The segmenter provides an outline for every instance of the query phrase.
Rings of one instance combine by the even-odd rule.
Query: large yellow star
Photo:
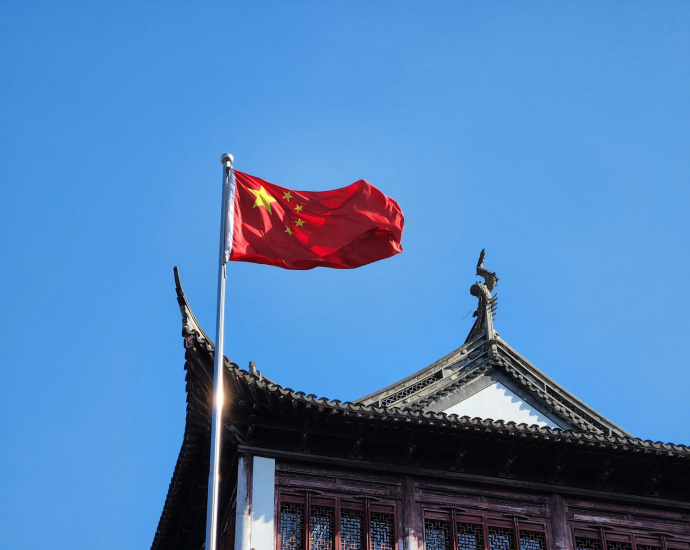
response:
[[[253,208],[261,206],[265,207],[269,214],[272,214],[271,202],[277,202],[275,198],[274,198],[267,192],[262,185],[258,191],[254,189],[249,189],[250,192],[255,195],[256,199]]]

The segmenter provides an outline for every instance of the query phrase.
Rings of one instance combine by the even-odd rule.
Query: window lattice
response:
[[[607,550],[632,550],[632,546],[630,542],[611,541],[607,541],[606,548],[607,546]]]
[[[393,517],[391,514],[371,512],[370,518],[371,550],[393,550],[394,546],[394,540]]]
[[[520,530],[520,550],[545,550],[546,546],[545,542],[544,533],[540,532],[530,531],[526,531]]]
[[[660,550],[660,547],[655,545],[645,545],[637,544],[636,546],[637,550]]]
[[[363,536],[364,532],[362,518],[362,512],[353,510],[341,510],[340,539],[341,550],[360,550],[364,547],[363,540]]]
[[[433,520],[427,519],[425,522],[425,530],[426,550],[451,550],[452,548],[451,527],[450,522],[441,520]]]
[[[489,546],[490,550],[515,550],[514,538],[512,529],[496,527],[488,527],[489,541]]]
[[[457,523],[457,542],[458,550],[484,550],[483,533],[483,527],[481,524],[461,523]]]
[[[304,505],[284,502],[281,506],[280,519],[280,550],[303,550],[304,546],[303,540],[304,528]]]
[[[442,370],[438,372],[406,388],[397,392],[391,396],[386,398],[381,401],[381,406],[387,406],[405,397],[409,396],[443,378]]]
[[[601,545],[599,540],[594,538],[576,537],[575,540],[576,546],[576,550],[601,550]]]
[[[314,506],[311,508],[310,527],[310,550],[334,550],[334,530],[333,525],[334,509],[322,506]]]

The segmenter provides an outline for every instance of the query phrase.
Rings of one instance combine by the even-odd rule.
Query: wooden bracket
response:
[[[300,452],[309,453],[309,451],[306,447],[310,434],[310,423],[308,420],[304,425],[301,437],[298,445],[295,451]]]
[[[645,484],[644,490],[644,494],[648,496],[653,496],[655,497],[659,495],[655,490],[656,487],[661,478],[663,477],[660,471],[661,469],[661,465],[657,464],[650,475]]]
[[[254,404],[257,405],[260,403],[260,400],[256,391],[256,390],[252,384],[248,384],[247,387],[254,401]]]
[[[506,478],[512,478],[513,476],[510,472],[517,458],[515,451],[515,446],[512,446],[509,452],[499,473],[499,477]]]
[[[416,434],[412,433],[409,437],[405,449],[403,461],[406,465],[410,463],[412,457],[416,449],[416,445],[413,443],[416,439]]]
[[[552,484],[558,484],[560,477],[562,473],[565,468],[566,464],[563,453],[558,455],[558,456],[553,468],[550,473],[548,478],[548,482]]]
[[[364,427],[360,426],[357,432],[353,446],[349,454],[348,453],[348,458],[352,458],[360,460],[364,457],[360,454],[358,454],[363,444]]]
[[[614,470],[612,466],[613,464],[613,459],[607,459],[601,472],[598,477],[596,486],[601,489],[605,489],[609,479],[611,476]]]
[[[257,415],[253,414],[250,417],[249,422],[249,426],[247,429],[246,436],[245,436],[247,443],[245,444],[250,445],[253,443],[253,434],[254,436],[255,426],[256,416]]]
[[[235,439],[238,444],[246,444],[246,437],[236,426],[229,424],[225,424],[225,427]]]
[[[457,450],[451,466],[451,471],[460,472],[464,472],[462,465],[467,455],[466,442],[461,442]]]

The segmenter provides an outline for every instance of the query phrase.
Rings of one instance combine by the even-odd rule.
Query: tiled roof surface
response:
[[[545,440],[555,440],[578,444],[596,445],[602,447],[619,448],[623,450],[646,450],[673,455],[690,455],[690,448],[685,445],[657,442],[624,436],[587,433],[569,430],[508,422],[501,420],[474,418],[466,416],[448,415],[442,412],[426,412],[394,408],[370,406],[320,397],[258,380],[255,376],[233,364],[226,364],[229,373],[243,382],[269,392],[277,396],[321,407],[331,412],[335,411],[356,417],[385,420],[390,422],[411,423],[423,425],[452,428],[479,430],[489,433],[511,432]]]
[[[352,416],[383,419],[393,422],[414,423],[420,425],[428,425],[477,429],[489,432],[499,432],[512,431],[517,433],[550,440],[556,439],[576,443],[589,443],[616,448],[640,449],[658,451],[675,455],[690,454],[690,448],[685,445],[657,442],[619,435],[605,435],[516,423],[490,419],[472,418],[466,416],[448,415],[442,412],[427,412],[394,407],[381,407],[326,398],[284,387],[265,378],[260,377],[240,368],[225,358],[226,373],[242,383],[270,393],[278,397],[306,403]],[[191,322],[185,323],[185,335],[194,339],[209,354],[208,361],[212,364],[215,347],[208,337],[198,325],[192,315]],[[185,299],[186,311],[191,311]]]

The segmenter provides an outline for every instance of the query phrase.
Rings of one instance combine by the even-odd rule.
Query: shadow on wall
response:
[[[502,420],[533,425],[552,427],[557,428],[558,426],[540,412],[525,402],[500,382],[496,382],[464,400],[443,411],[447,414],[456,414],[460,416],[478,417],[484,419]]]

